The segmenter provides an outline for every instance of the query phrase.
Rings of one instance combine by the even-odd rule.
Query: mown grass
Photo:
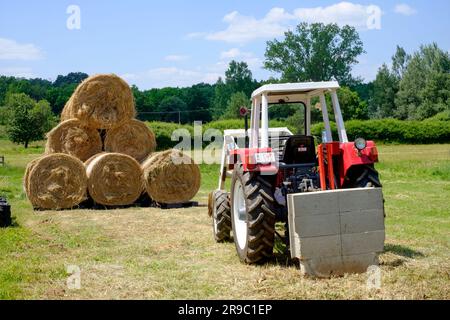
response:
[[[348,275],[344,277],[321,280],[300,277],[298,267],[281,254],[264,266],[245,266],[238,261],[233,244],[215,244],[211,237],[211,223],[206,213],[207,194],[217,187],[218,166],[202,165],[202,187],[196,198],[202,206],[196,208],[165,211],[152,208],[135,208],[105,211],[81,210],[53,212],[34,212],[22,192],[22,178],[25,164],[42,152],[42,143],[37,143],[27,150],[0,139],[0,155],[6,156],[6,166],[0,168],[0,195],[6,195],[11,203],[15,223],[12,228],[0,229],[0,299],[81,299],[139,298],[156,299],[236,299],[240,298],[259,299],[359,299],[450,298],[450,204],[450,145],[403,145],[379,146],[380,158],[379,169],[386,199],[386,251],[381,255],[382,285],[381,290],[369,291],[366,287],[366,275]],[[81,270],[81,290],[69,290],[66,285],[68,265],[78,265]]]

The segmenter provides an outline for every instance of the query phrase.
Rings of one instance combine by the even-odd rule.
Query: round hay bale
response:
[[[72,156],[65,154],[59,153],[44,156],[30,163],[28,172],[25,176],[27,194],[29,200],[35,208],[56,210],[73,208],[86,199],[86,195],[87,179],[83,163],[78,159]]]
[[[38,157],[39,158],[34,159],[28,163],[26,168],[23,180],[23,189],[26,194],[28,194],[29,186],[29,178],[31,170],[33,169],[35,165],[42,156]]]
[[[113,152],[126,154],[134,158],[140,162],[146,159],[150,153],[154,152],[156,148],[156,139],[153,132],[145,123],[135,119],[113,129],[107,131],[105,139],[105,151],[109,152]]]
[[[65,106],[61,116],[61,120],[67,120],[73,118],[81,119],[87,126],[97,129],[108,129],[113,128],[122,124],[133,118],[135,115],[134,98],[131,90],[127,83],[119,77],[112,74],[106,75],[98,75],[92,76],[84,80],[77,88]]]
[[[127,155],[115,153],[104,153],[88,160],[86,171],[88,179],[88,186],[89,194],[96,203],[108,206],[120,206],[133,204],[139,197],[142,193],[144,184],[143,179],[142,170],[138,162],[133,158]]]
[[[146,189],[149,195],[154,201],[165,204],[184,203],[192,199],[197,193],[200,187],[201,179],[200,171],[198,165],[194,163],[192,159],[178,150],[173,149],[158,153],[153,154],[143,163],[144,177],[146,184]]]
[[[103,152],[99,153],[93,156],[84,162],[85,167],[87,168],[92,161],[101,155],[106,154],[106,152]]]
[[[85,161],[94,155],[102,151],[102,142],[98,130],[84,126],[80,120],[76,119],[70,119],[61,123],[50,131],[47,135],[47,141],[45,149],[45,154],[58,153],[65,153],[76,157],[82,161]]]

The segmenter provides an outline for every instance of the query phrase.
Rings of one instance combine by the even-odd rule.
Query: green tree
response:
[[[361,100],[357,92],[353,91],[347,87],[341,87],[338,91],[338,98],[344,120],[348,120],[359,119],[363,120],[368,119],[368,106],[365,101]]]
[[[15,143],[22,144],[27,148],[30,142],[42,140],[46,131],[51,127],[54,117],[51,112],[50,107],[47,101],[37,102],[25,94],[21,93],[19,94],[12,94],[8,96],[6,106],[10,110],[8,119],[7,132],[10,140]]]
[[[411,57],[409,56],[403,48],[397,45],[396,50],[396,52],[392,58],[392,70],[393,72],[399,79],[402,78],[404,71],[405,71],[409,61]]]
[[[228,102],[225,114],[222,118],[227,119],[235,119],[240,118],[240,108],[243,107],[249,108],[250,106],[250,101],[246,94],[243,92],[238,92],[233,94]]]
[[[363,44],[356,29],[349,26],[345,26],[341,28],[336,24],[332,24],[312,23],[314,24],[301,23],[296,27],[295,31],[289,31],[285,33],[285,39],[281,41],[276,40],[268,41],[265,55],[266,59],[264,63],[265,68],[269,70],[281,73],[282,80],[289,82],[314,81],[326,81],[335,79],[346,85],[352,84],[356,81],[351,74],[352,66],[357,63],[357,57],[364,52],[363,48]]]
[[[227,70],[225,73],[225,83],[229,86],[232,93],[240,92],[244,92],[245,95],[249,97],[255,88],[255,81],[253,80],[252,73],[248,67],[248,64],[245,62],[238,62],[234,61],[231,61]]]
[[[414,53],[405,70],[399,85],[399,90],[395,100],[397,107],[395,116],[400,119],[417,119],[419,120],[431,117],[440,112],[449,110],[450,106],[450,57],[449,53],[439,48],[434,42],[432,45],[421,46],[418,52]]]
[[[71,72],[65,76],[61,75],[58,75],[56,80],[52,84],[57,87],[61,87],[67,85],[75,84],[77,85],[83,81],[84,79],[88,78],[88,74],[80,72]]]
[[[220,118],[226,111],[226,107],[231,96],[233,92],[232,91],[230,87],[226,85],[222,78],[219,78],[215,85],[215,89],[213,103],[213,115],[215,119]]]
[[[35,119],[36,122],[41,124],[41,128],[44,134],[50,131],[56,124],[56,118],[52,110],[48,101],[44,100],[41,100],[37,102],[35,106],[32,110],[32,115]]]
[[[372,98],[370,102],[369,113],[371,118],[382,118],[393,117],[396,109],[395,100],[396,95],[398,91],[399,80],[395,74],[389,70],[389,69],[385,63],[379,69],[375,80],[374,81],[373,86],[374,86]]]
[[[185,119],[184,111],[186,111],[186,103],[178,97],[174,96],[170,96],[163,99],[158,107],[158,111],[163,113],[159,114],[160,121],[173,122],[186,122]]]
[[[219,78],[215,85],[215,92],[213,101],[214,115],[215,118],[219,118],[225,113],[228,102],[233,94],[239,92],[243,92],[249,100],[251,94],[258,86],[258,82],[252,78],[252,73],[249,69],[247,63],[243,62],[237,62],[233,60],[231,61],[227,70],[225,73],[225,81],[221,78]]]

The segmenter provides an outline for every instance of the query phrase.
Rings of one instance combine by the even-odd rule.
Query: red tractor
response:
[[[211,193],[209,199],[209,214],[213,219],[214,238],[218,243],[234,239],[240,261],[251,264],[261,263],[273,255],[275,237],[279,236],[287,245],[293,258],[298,258],[307,273],[325,275],[365,270],[367,266],[377,263],[377,253],[383,250],[384,238],[384,209],[379,176],[373,165],[378,161],[378,153],[374,142],[359,138],[352,142],[348,141],[337,94],[339,83],[327,82],[275,84],[264,85],[252,94],[252,105],[249,129],[246,118],[244,130],[225,130],[218,190]],[[303,134],[293,134],[286,128],[269,128],[269,108],[278,105],[297,105],[304,113]],[[322,143],[316,147],[315,139],[311,134],[311,99],[320,101],[325,130],[322,134]],[[339,141],[333,141],[325,94],[330,94],[338,133]],[[226,177],[231,177],[231,193],[225,190]],[[284,233],[280,231],[280,225],[285,227]]]

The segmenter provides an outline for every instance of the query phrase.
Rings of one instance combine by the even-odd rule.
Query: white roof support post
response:
[[[326,138],[327,142],[332,142],[332,136],[330,124],[328,115],[328,111],[325,98],[324,93],[321,93],[320,96],[320,102],[322,111],[323,119],[325,127],[326,133]]]
[[[258,148],[259,132],[260,107],[260,101],[258,97],[254,97],[252,101],[253,104],[251,116],[251,134],[250,147],[253,148]]]
[[[309,136],[311,135],[311,98],[309,97],[307,97],[306,104],[306,135]]]
[[[336,90],[333,90],[331,93],[332,102],[334,111],[337,128],[340,142],[344,143],[348,142],[348,138],[346,132],[345,125],[343,119],[339,102]]]
[[[262,148],[266,148],[269,146],[269,142],[268,135],[269,137],[268,130],[269,126],[268,121],[268,97],[266,93],[265,92],[262,96],[261,113],[261,143],[260,147]]]
[[[251,128],[254,128],[254,124],[255,108],[255,99],[252,98],[251,101],[251,107],[250,124],[250,139],[249,143],[250,149],[253,145],[254,135],[254,130]]]

